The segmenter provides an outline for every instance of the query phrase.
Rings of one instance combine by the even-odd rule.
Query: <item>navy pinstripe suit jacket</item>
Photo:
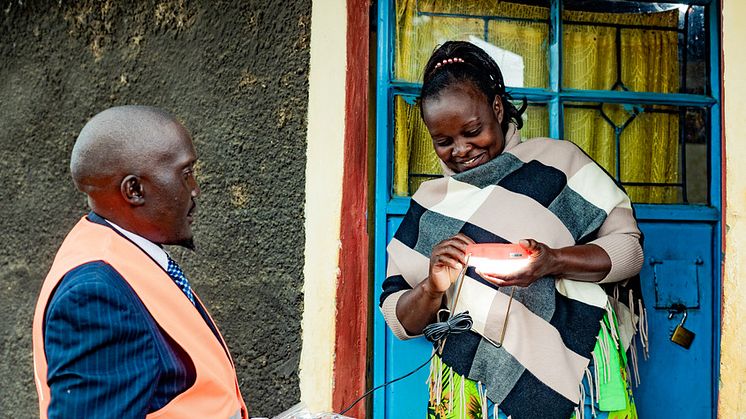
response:
[[[69,271],[57,287],[47,307],[44,330],[44,342],[48,368],[48,381],[51,397],[48,413],[49,418],[77,418],[98,417],[139,418],[166,405],[169,401],[192,385],[196,377],[193,363],[180,347],[161,330],[133,290],[117,271],[104,262],[91,262]],[[98,215],[90,212],[88,220],[111,227]],[[200,312],[215,333],[214,325],[208,319],[203,309],[199,307]]]

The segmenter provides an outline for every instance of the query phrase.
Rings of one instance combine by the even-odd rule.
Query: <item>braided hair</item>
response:
[[[511,101],[511,97],[506,91],[501,70],[494,60],[481,48],[469,42],[461,41],[448,41],[437,48],[430,57],[425,68],[420,98],[420,111],[422,115],[422,103],[429,98],[437,98],[443,90],[458,83],[471,82],[485,95],[490,107],[494,103],[495,97],[499,96],[503,105],[505,117],[501,123],[502,133],[506,135],[510,122],[514,123],[519,130],[523,125],[522,115],[527,105],[525,98],[519,110]]]

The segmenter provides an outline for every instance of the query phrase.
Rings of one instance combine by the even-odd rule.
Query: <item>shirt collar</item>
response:
[[[146,239],[119,226],[110,220],[104,219],[104,221],[110,225],[127,238],[134,243],[160,265],[164,270],[168,271],[168,261],[169,257],[165,250],[160,246]]]

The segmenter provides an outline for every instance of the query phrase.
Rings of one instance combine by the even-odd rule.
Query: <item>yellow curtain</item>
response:
[[[488,0],[443,1],[439,0],[398,0],[396,4],[396,36],[394,56],[394,73],[397,80],[421,83],[421,73],[428,58],[436,46],[448,40],[468,40],[469,35],[484,39],[484,20],[479,18],[434,16],[429,13],[514,17],[548,20],[548,8]],[[621,179],[626,182],[677,182],[679,178],[678,131],[678,115],[674,113],[654,113],[644,112],[636,117],[623,132],[621,139]],[[676,32],[633,29],[623,29],[621,35],[622,79],[629,90],[637,91],[678,92],[678,42]],[[564,51],[563,86],[567,88],[609,90],[616,80],[615,28],[565,24],[563,43]],[[413,101],[397,98],[394,107],[395,119],[394,142],[394,194],[402,196],[411,195],[425,178],[409,174],[440,174],[439,162],[432,149],[431,140],[419,116],[419,112]],[[488,24],[488,42],[522,56],[524,60],[524,87],[546,88],[548,84],[547,50],[549,25],[542,22],[518,22],[491,20]],[[595,109],[581,109],[569,107],[565,109],[565,138],[576,142],[611,173],[615,174],[616,160],[614,130]],[[678,10],[669,12],[645,14],[616,14],[565,11],[564,20],[674,27],[678,24]],[[635,202],[677,202],[680,189],[671,187],[629,187],[628,191]],[[523,138],[548,135],[548,116],[545,106],[530,106],[524,118]],[[634,110],[628,106],[604,105],[603,110],[617,126],[623,124]]]
[[[622,132],[620,139],[620,179],[625,182],[676,183],[679,179],[679,117],[673,108],[656,107],[638,115]],[[630,91],[674,93],[679,91],[678,35],[675,31],[637,29],[621,29],[621,80]],[[616,28],[599,26],[575,25],[564,23],[563,87],[581,89],[610,90],[617,80]],[[573,108],[571,104],[565,107],[565,138],[576,143],[612,174],[616,175],[615,135],[613,127],[594,109]],[[678,9],[665,12],[642,14],[621,14],[566,11],[563,16],[565,20],[587,22],[654,26],[676,28],[678,24]],[[634,202],[657,203],[670,203],[680,201],[681,188],[672,187],[652,187],[628,186],[627,190]],[[616,126],[621,126],[637,112],[633,106],[605,104],[602,109]]]

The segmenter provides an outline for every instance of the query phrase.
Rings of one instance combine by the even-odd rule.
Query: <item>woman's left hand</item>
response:
[[[498,276],[479,272],[480,276],[500,287],[509,286],[514,286],[527,287],[540,278],[554,273],[557,265],[557,257],[556,250],[551,248],[544,244],[532,239],[525,239],[518,242],[520,246],[529,251],[529,264],[524,268],[511,274]]]

